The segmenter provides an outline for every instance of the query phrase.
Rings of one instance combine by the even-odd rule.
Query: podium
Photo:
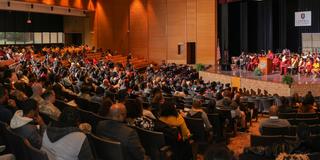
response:
[[[267,75],[271,73],[272,71],[272,60],[267,58],[268,57],[260,57],[259,59],[259,63],[258,67],[261,71],[263,74],[263,75]]]

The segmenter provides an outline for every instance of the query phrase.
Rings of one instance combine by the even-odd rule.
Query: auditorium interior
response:
[[[320,160],[320,0],[315,0],[0,0],[0,160]]]

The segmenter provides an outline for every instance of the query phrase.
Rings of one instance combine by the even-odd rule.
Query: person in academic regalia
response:
[[[280,69],[280,63],[281,61],[278,55],[275,55],[275,56],[272,61],[272,70],[273,72],[277,70],[277,68]]]

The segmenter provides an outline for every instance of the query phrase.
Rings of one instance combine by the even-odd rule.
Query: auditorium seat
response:
[[[146,130],[138,127],[135,127],[136,130],[139,136],[139,138],[145,150],[147,155],[153,160],[163,160],[170,159],[172,155],[172,153],[169,146],[165,146],[165,140],[164,136],[162,132],[158,132]]]
[[[92,126],[92,130],[95,131],[95,128],[99,121],[99,118],[94,115],[95,114],[89,111],[84,110],[80,108],[76,108],[77,112],[78,111],[80,115],[80,122],[83,123],[88,123]]]
[[[223,125],[221,121],[220,120],[219,114],[217,113],[213,113],[215,114],[207,114],[209,120],[213,127],[213,133],[216,141],[220,141],[220,140],[224,139],[223,130]]]
[[[97,102],[92,102],[88,100],[81,98],[77,97],[79,98],[76,98],[76,102],[79,107],[80,108],[84,110],[89,111],[93,113],[97,113],[100,107],[100,104],[96,103]]]
[[[279,118],[282,119],[292,119],[296,118],[296,113],[279,113]]]
[[[29,142],[30,141],[25,140],[25,142],[24,140],[27,151],[29,154],[29,159],[32,160],[49,160],[47,155],[46,152],[43,151],[33,147]]]
[[[209,134],[209,132],[207,133],[204,127],[204,123],[202,119],[198,118],[192,118],[186,117],[184,118],[187,126],[191,133],[192,137],[191,137],[195,142],[193,145],[193,153],[195,157],[197,153],[203,153],[207,147],[210,142],[211,144],[212,139],[212,135]]]
[[[15,155],[16,159],[19,160],[33,160],[29,158],[29,151],[28,151],[23,138],[17,135],[10,130],[10,128],[6,127],[4,131],[4,135],[6,139],[6,146],[8,149],[8,151],[14,155]]]
[[[101,138],[96,136],[92,134],[87,134],[91,147],[96,156],[96,160],[125,160],[125,156],[120,142],[107,138]]]
[[[271,146],[276,143],[281,143],[287,140],[296,140],[296,137],[294,136],[262,136],[254,135],[250,135],[250,140],[251,146]]]
[[[304,119],[300,118],[295,118],[297,119],[288,119],[289,123],[292,125],[297,125],[301,123],[304,123],[308,125],[313,125],[320,124],[320,122],[319,118],[302,118]]]
[[[46,125],[50,125],[49,126],[56,123],[57,121],[51,118],[49,115],[42,113],[39,112],[39,114],[42,118]]]
[[[289,135],[290,131],[289,132],[289,127],[262,127],[262,133],[260,134],[265,135],[271,136],[274,135]]]
[[[70,106],[63,101],[61,100],[56,99],[54,103],[55,106],[61,111],[65,110],[63,109],[67,107],[72,107]]]
[[[297,113],[296,116],[296,118],[306,119],[309,118],[318,118],[318,113]]]

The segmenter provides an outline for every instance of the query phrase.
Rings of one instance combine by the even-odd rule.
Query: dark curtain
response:
[[[276,52],[281,52],[282,49],[287,48],[295,52],[300,52],[302,48],[302,33],[320,33],[320,0],[268,0],[258,1],[244,0],[239,2],[220,4],[219,7],[219,19],[219,26],[222,33],[219,34],[220,42],[223,44],[222,49],[230,51],[230,56],[235,56],[240,55],[241,51],[255,52],[266,51],[270,49]],[[312,26],[306,27],[295,27],[295,11],[312,11]]]

